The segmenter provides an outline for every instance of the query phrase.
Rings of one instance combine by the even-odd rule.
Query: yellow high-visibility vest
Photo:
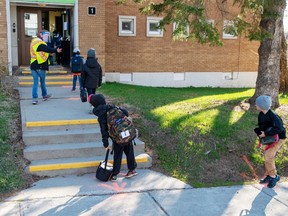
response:
[[[42,51],[37,52],[38,46],[42,44],[47,45],[46,43],[39,38],[38,37],[33,39],[32,40],[30,46],[30,54],[31,58],[30,63],[31,65],[36,59],[39,65],[40,64],[44,63],[48,59],[49,55],[50,54]],[[48,63],[49,65],[49,62]]]

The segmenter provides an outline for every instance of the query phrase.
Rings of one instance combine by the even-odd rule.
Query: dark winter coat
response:
[[[107,119],[107,111],[116,106],[113,105],[101,104],[99,105],[93,109],[93,113],[98,117],[98,123],[99,123],[102,136],[102,139],[103,145],[105,148],[109,146],[108,138],[109,138],[108,128]],[[120,108],[126,116],[128,116],[128,112],[126,109]]]
[[[88,57],[84,65],[83,64],[83,69],[81,73],[81,77],[84,89],[85,88],[90,88],[95,89],[102,86],[102,70],[101,66],[98,62],[96,58],[90,57]]]
[[[259,135],[261,134],[261,131],[264,131],[265,135],[268,136],[272,136],[278,133],[279,139],[285,139],[286,137],[286,130],[284,126],[283,125],[282,119],[275,113],[274,113],[270,108],[266,114],[265,114],[262,112],[259,113],[258,118],[258,128],[255,128],[254,130],[258,136]]]

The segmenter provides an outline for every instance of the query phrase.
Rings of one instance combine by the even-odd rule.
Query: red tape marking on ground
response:
[[[248,156],[245,155],[241,156],[241,157],[248,166],[254,177],[254,178],[258,179],[258,177],[256,173],[254,168],[253,167],[251,163],[247,157]]]

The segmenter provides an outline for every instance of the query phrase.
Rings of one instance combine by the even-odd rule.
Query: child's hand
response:
[[[263,145],[261,143],[259,147],[260,149],[265,151],[267,147],[267,145]]]
[[[258,136],[261,138],[265,137],[265,135],[264,131],[261,131],[261,134]]]

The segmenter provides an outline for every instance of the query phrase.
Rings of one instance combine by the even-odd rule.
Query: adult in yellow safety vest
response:
[[[30,46],[30,54],[31,58],[30,63],[30,67],[33,78],[32,97],[32,104],[37,106],[38,102],[38,81],[40,77],[41,88],[43,101],[45,101],[52,96],[51,94],[47,94],[47,90],[45,81],[46,77],[46,71],[49,70],[49,53],[58,53],[62,52],[62,48],[52,48],[48,46],[47,45],[48,42],[50,38],[50,33],[46,30],[41,30],[38,37],[32,39]]]

